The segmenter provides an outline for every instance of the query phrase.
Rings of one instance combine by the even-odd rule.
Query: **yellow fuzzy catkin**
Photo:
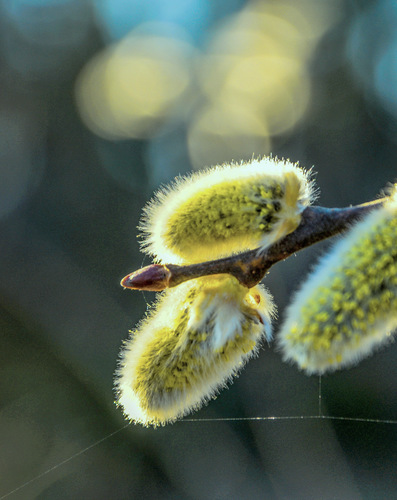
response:
[[[176,180],[174,184],[159,191],[152,201],[145,207],[141,227],[143,240],[142,247],[145,252],[153,256],[157,262],[178,264],[199,262],[223,257],[238,252],[259,247],[264,248],[293,231],[300,223],[302,211],[311,203],[313,196],[313,189],[307,173],[297,165],[284,160],[269,157],[247,163],[218,166]]]
[[[322,261],[314,272],[307,280],[287,310],[286,319],[278,336],[278,341],[286,360],[291,360],[308,373],[322,373],[352,364],[371,353],[375,347],[387,341],[397,326],[397,196],[395,192],[390,200],[359,223],[344,237]]]
[[[273,311],[272,300],[263,287],[259,286],[249,289],[242,286],[231,276],[217,275],[189,281],[162,293],[154,307],[138,328],[132,332],[122,351],[115,384],[118,395],[118,404],[123,407],[126,417],[137,423],[156,426],[172,422],[199,407],[215,395],[242,367],[247,359],[255,353],[262,337],[270,339],[270,318]]]

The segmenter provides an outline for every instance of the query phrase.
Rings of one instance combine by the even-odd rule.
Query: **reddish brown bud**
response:
[[[169,286],[169,282],[171,275],[171,271],[164,265],[156,264],[152,264],[125,276],[120,283],[124,288],[128,288],[138,290],[155,291],[159,291],[163,290]]]

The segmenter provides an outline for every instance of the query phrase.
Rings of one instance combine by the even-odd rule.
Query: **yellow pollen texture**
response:
[[[155,257],[157,261],[172,263],[191,263],[223,257],[239,251],[267,246],[295,229],[300,223],[302,210],[312,201],[312,187],[307,174],[301,168],[291,163],[270,158],[239,165],[227,165],[206,170],[176,182],[173,186],[157,194],[156,198],[145,208],[142,226],[144,240],[143,245],[144,250]]]
[[[118,378],[116,382],[120,404],[129,418],[145,425],[159,425],[171,422],[196,408],[213,396],[238,371],[252,354],[263,334],[270,335],[269,326],[272,303],[262,287],[255,287],[250,290],[240,285],[235,278],[228,276],[213,276],[190,281],[162,294],[155,307],[139,328],[133,332],[122,353]]]
[[[161,416],[162,410],[162,403],[167,396],[177,391],[181,392],[191,390],[201,382],[211,369],[213,364],[217,365],[227,362],[234,357],[236,352],[247,354],[255,347],[256,343],[251,337],[249,329],[251,325],[249,320],[245,320],[241,327],[241,334],[237,334],[233,339],[228,341],[219,349],[213,352],[209,348],[209,337],[211,333],[211,323],[204,326],[202,330],[194,330],[187,328],[187,316],[179,318],[180,322],[175,330],[167,328],[158,331],[155,339],[149,343],[136,368],[136,377],[132,383],[132,387],[142,403],[142,408],[148,411],[152,410]]]
[[[283,215],[282,207],[284,191],[281,185],[272,185],[258,184],[252,182],[227,182],[198,193],[179,207],[169,219],[164,236],[167,245],[182,256],[193,254],[197,245],[210,247],[218,240],[225,241],[248,236],[259,245],[263,233],[269,233]]]
[[[309,373],[320,373],[354,363],[372,351],[374,347],[386,341],[397,325],[397,203],[392,200],[355,226],[351,231],[320,264],[316,271],[308,279],[287,311],[287,318],[279,334],[279,342],[286,358],[294,361]]]

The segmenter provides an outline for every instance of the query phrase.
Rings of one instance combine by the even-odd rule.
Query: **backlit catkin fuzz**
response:
[[[217,275],[189,281],[162,293],[148,316],[135,331],[131,332],[131,337],[125,344],[122,352],[115,384],[118,395],[118,402],[127,417],[136,423],[157,426],[172,422],[195,409],[214,396],[242,367],[248,358],[255,353],[262,338],[271,339],[270,320],[273,309],[272,300],[263,287],[259,286],[249,289],[242,286],[232,276]]]
[[[155,258],[157,262],[178,264],[199,262],[220,258],[238,252],[259,247],[263,249],[294,230],[300,223],[302,211],[311,203],[313,196],[313,189],[307,173],[296,164],[269,157],[247,163],[217,166],[176,180],[174,184],[159,191],[152,201],[146,206],[141,226],[143,241],[142,246],[144,251]]]
[[[293,302],[288,308],[285,322],[278,336],[278,341],[286,360],[291,360],[308,373],[322,373],[352,364],[370,353],[377,346],[387,341],[397,326],[397,196],[395,191],[390,200],[353,227],[349,234],[338,242],[333,249],[322,261],[297,294]]]

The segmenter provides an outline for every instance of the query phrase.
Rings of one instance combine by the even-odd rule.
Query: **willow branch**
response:
[[[183,266],[168,264],[153,264],[127,275],[121,282],[122,287],[140,290],[159,291],[176,286],[188,280],[208,275],[228,273],[237,278],[241,284],[249,288],[259,283],[274,264],[285,259],[293,254],[318,242],[344,232],[356,221],[371,211],[381,206],[388,197],[347,208],[326,208],[318,206],[308,207],[302,212],[302,219],[298,228],[259,254],[258,249],[248,251],[217,260]]]

